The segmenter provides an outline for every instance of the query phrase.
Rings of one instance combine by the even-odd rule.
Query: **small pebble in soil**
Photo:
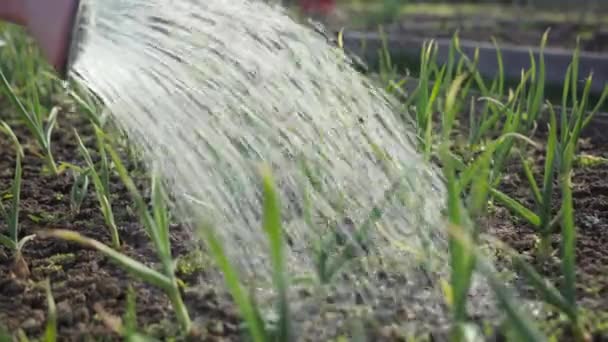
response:
[[[42,325],[45,320],[45,313],[41,310],[32,310],[30,313],[30,317],[25,320],[21,325],[21,327],[25,332],[30,333],[31,333],[39,329]]]
[[[83,322],[88,322],[90,317],[90,314],[87,308],[85,307],[80,307],[76,309],[75,309],[73,313],[74,318],[76,321]]]
[[[71,325],[73,322],[73,317],[74,317],[70,303],[67,299],[57,304],[57,315],[59,323],[65,325]]]
[[[7,280],[2,283],[4,284],[0,284],[0,292],[1,290],[4,295],[15,295],[20,294],[24,291],[25,287],[25,283],[16,279],[7,279]]]
[[[100,281],[97,286],[99,290],[99,294],[107,298],[115,298],[119,296],[120,294],[120,287],[114,282],[108,279],[109,280]]]

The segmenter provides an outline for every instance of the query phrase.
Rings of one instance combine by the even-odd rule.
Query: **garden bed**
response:
[[[156,288],[135,280],[114,263],[98,252],[56,239],[35,239],[24,246],[24,257],[30,268],[31,276],[22,280],[12,273],[13,261],[8,250],[0,248],[0,325],[12,332],[22,329],[30,338],[41,336],[45,328],[47,316],[47,300],[44,288],[39,285],[48,277],[50,281],[58,315],[58,335],[60,341],[117,340],[118,336],[101,319],[99,308],[112,315],[122,318],[127,307],[127,296],[129,285],[134,288],[139,329],[159,338],[179,335],[170,303],[164,293]],[[70,192],[74,180],[67,171],[58,176],[41,175],[42,159],[36,156],[36,144],[23,125],[10,122],[24,148],[21,218],[22,236],[33,234],[42,229],[54,228],[69,229],[110,245],[110,238],[98,203],[90,188],[78,214],[72,211],[70,205]],[[186,290],[184,299],[202,337],[210,339],[237,337],[238,315],[224,292],[211,287]],[[158,265],[158,260],[149,240],[135,213],[132,198],[116,176],[111,181],[114,214],[125,254],[150,265]],[[84,141],[91,141],[92,130],[84,116],[61,112],[61,119],[53,135],[53,150],[56,160],[83,165],[72,128],[77,128]],[[187,285],[198,284],[199,278],[210,277],[210,266],[201,264],[190,235],[182,226],[174,225],[171,229],[173,252],[178,262],[178,275]],[[15,164],[14,145],[3,135],[0,144],[0,190],[6,200],[12,183]]]
[[[136,281],[99,253],[57,240],[37,240],[28,243],[24,254],[31,270],[30,279],[20,279],[11,274],[12,261],[5,249],[0,256],[0,322],[11,330],[22,329],[29,336],[40,336],[44,331],[47,309],[45,291],[35,285],[49,277],[58,312],[60,341],[102,340],[115,340],[119,337],[100,319],[99,308],[118,317],[124,316],[129,286],[133,286],[136,295],[139,328],[160,338],[177,335],[170,303],[161,291]],[[608,136],[603,136],[601,126],[595,127],[592,122],[581,146],[581,152],[592,157],[581,159],[588,164],[576,166],[574,180],[576,222],[578,229],[577,256],[579,299],[594,315],[589,316],[597,340],[608,338],[608,332],[598,330],[600,323],[605,324],[608,317],[608,169],[608,155]],[[22,198],[22,234],[31,234],[38,230],[52,227],[70,229],[110,244],[109,237],[97,203],[92,195],[87,196],[79,213],[72,213],[69,200],[72,178],[65,174],[58,177],[40,175],[42,161],[37,157],[29,134],[21,125],[13,124],[26,150]],[[209,286],[185,291],[184,299],[201,334],[193,340],[239,340],[239,315],[223,289],[214,288],[211,284],[212,264],[201,264],[199,259],[188,263],[188,257],[193,250],[188,232],[176,224],[171,230],[174,255],[181,260],[177,275],[187,284],[202,279]],[[155,264],[156,260],[147,237],[131,208],[132,201],[121,182],[113,178],[112,188],[115,216],[126,254],[146,263]],[[497,206],[484,225],[486,232],[498,237],[523,254],[533,256],[536,238],[532,228],[518,220],[506,210]],[[54,151],[58,160],[78,163],[78,154],[72,127],[78,128],[84,137],[92,135],[84,119],[74,114],[65,114],[54,136]],[[503,191],[531,206],[530,192],[518,162],[511,162],[501,187]],[[0,143],[0,154],[3,172],[0,176],[0,190],[9,189],[14,169],[14,149],[5,138]],[[533,262],[546,278],[560,283],[559,257],[542,263]],[[385,328],[367,333],[379,338],[398,339],[398,332]],[[543,150],[534,153],[536,166],[543,168]],[[540,143],[546,141],[546,132],[539,130],[536,137]],[[553,246],[559,246],[559,233],[555,234]]]

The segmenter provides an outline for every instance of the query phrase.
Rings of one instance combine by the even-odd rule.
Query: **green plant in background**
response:
[[[550,237],[558,221],[559,216],[553,217],[551,212],[552,208],[552,201],[554,190],[554,176],[557,162],[555,158],[557,150],[557,129],[556,118],[552,111],[549,126],[549,139],[546,148],[546,152],[544,174],[542,185],[542,189],[539,189],[529,162],[522,157],[523,168],[530,186],[536,206],[536,213],[528,209],[522,204],[495,188],[491,190],[493,197],[502,204],[523,218],[534,227],[539,232],[541,240],[539,247],[539,254],[542,258],[546,258],[551,252]]]
[[[18,96],[23,96],[35,93],[44,104],[51,103],[51,97],[59,92],[60,83],[55,81],[54,77],[47,77],[51,69],[45,59],[41,57],[40,50],[27,33],[20,27],[4,23],[0,23],[0,42],[5,42],[0,48],[0,70],[4,70],[9,83],[13,85]]]
[[[110,169],[103,139],[103,132],[98,127],[93,125],[94,130],[97,143],[97,147],[100,159],[99,164],[99,169],[97,169],[88,150],[75,130],[75,133],[79,146],[81,154],[85,160],[87,167],[86,171],[79,174],[90,175],[94,184],[96,196],[98,201],[107,227],[111,235],[113,249],[120,249],[120,239],[117,227],[115,221],[111,203],[110,184],[109,180],[110,176]]]
[[[19,216],[21,195],[22,171],[22,167],[23,149],[18,139],[10,127],[4,122],[2,122],[2,129],[10,138],[15,146],[16,154],[15,171],[10,193],[8,197],[12,200],[8,211],[0,200],[0,213],[7,226],[8,234],[0,234],[0,243],[13,252],[14,263],[13,272],[17,275],[24,278],[30,275],[29,268],[22,255],[22,249],[27,242],[33,239],[36,235],[30,235],[20,238],[19,234],[20,228]]]
[[[47,300],[47,322],[45,330],[44,338],[44,342],[55,342],[57,339],[57,316],[55,300],[52,293],[51,284],[48,279],[44,282]]]
[[[58,107],[53,108],[45,120],[45,110],[40,103],[36,90],[33,91],[34,95],[29,98],[27,103],[29,108],[26,108],[22,102],[18,97],[4,74],[0,69],[0,76],[2,79],[2,92],[8,98],[18,111],[20,118],[24,123],[28,129],[34,136],[39,146],[42,150],[43,157],[50,172],[54,175],[58,175],[58,169],[52,154],[51,143],[51,138],[53,130],[55,126],[58,113]],[[32,89],[36,89],[34,86]]]
[[[159,179],[153,175],[151,182],[152,195],[151,212],[147,205],[117,154],[108,144],[105,149],[110,155],[112,160],[121,179],[134,199],[139,217],[154,246],[163,268],[158,271],[111,248],[96,240],[88,238],[72,231],[58,229],[45,231],[40,234],[44,237],[52,237],[74,242],[97,250],[102,253],[137,278],[163,290],[170,300],[181,327],[184,333],[191,333],[192,324],[187,310],[183,302],[175,272],[175,267],[172,256],[169,234],[169,216],[166,204],[166,198]]]
[[[551,104],[547,105],[550,119],[548,124],[549,134],[546,150],[542,189],[538,186],[530,162],[522,157],[522,165],[532,193],[536,208],[531,210],[521,203],[495,188],[491,189],[494,198],[530,224],[537,230],[540,236],[540,241],[538,249],[539,256],[544,259],[551,253],[550,237],[554,233],[563,211],[563,206],[554,217],[552,214],[552,200],[554,192],[554,177],[557,173],[560,179],[564,179],[567,169],[563,169],[565,160],[573,159],[576,152],[581,132],[592,119],[608,96],[608,86],[596,105],[591,111],[587,111],[589,92],[592,80],[590,76],[587,80],[580,100],[573,100],[572,114],[568,116],[566,110],[562,111],[561,123],[559,130],[555,111]],[[568,81],[573,77],[573,70],[579,68],[574,60],[565,76]],[[569,81],[564,84],[564,96],[568,97]],[[575,96],[576,92],[573,87],[572,96]]]
[[[73,170],[73,184],[70,191],[70,208],[73,214],[79,213],[83,202],[86,197],[90,181],[89,172],[79,168]]]

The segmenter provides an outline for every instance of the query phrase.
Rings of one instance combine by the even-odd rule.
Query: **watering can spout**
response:
[[[37,43],[46,59],[63,78],[67,75],[68,63],[72,34],[78,9],[78,0],[0,0],[0,19],[20,25],[24,26]]]

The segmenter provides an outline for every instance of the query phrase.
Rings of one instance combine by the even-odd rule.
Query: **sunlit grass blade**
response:
[[[546,155],[544,169],[542,201],[542,205],[540,213],[541,226],[545,234],[550,233],[545,230],[550,229],[549,224],[551,218],[551,209],[553,193],[553,184],[556,167],[556,155],[558,152],[557,140],[558,134],[557,122],[555,113],[552,109],[548,111],[550,115],[549,130],[549,136],[546,148]]]
[[[107,152],[109,153],[114,164],[116,170],[121,180],[133,198],[136,206],[137,212],[146,230],[154,244],[156,250],[164,264],[166,261],[166,254],[162,252],[166,251],[162,238],[153,217],[148,210],[148,206],[140,193],[126,168],[122,162],[120,157],[116,151],[110,146],[106,145]]]
[[[212,254],[217,265],[222,272],[226,285],[240,312],[247,325],[249,333],[254,342],[264,342],[268,341],[265,327],[261,324],[255,309],[249,296],[242,286],[237,272],[235,268],[229,260],[220,241],[216,236],[211,227],[205,226],[198,229],[208,246],[211,254]]]
[[[455,326],[454,334],[458,334],[458,326],[466,321],[467,317],[466,309],[467,297],[472,278],[473,271],[475,266],[475,261],[470,251],[465,248],[459,243],[450,237],[449,242],[451,273],[450,283],[452,292],[452,313]],[[457,185],[456,177],[454,168],[447,154],[449,150],[448,146],[444,143],[440,150],[442,159],[444,162],[444,172],[447,184],[447,205],[449,225],[449,229],[453,228],[458,229],[466,224],[464,216],[462,203],[460,199],[460,192]]]
[[[496,199],[517,215],[522,218],[535,227],[539,227],[541,223],[540,217],[517,201],[499,190],[492,188],[490,191],[493,197]]]
[[[89,177],[88,172],[80,172],[74,171],[74,175],[73,178],[74,182],[71,188],[70,193],[70,208],[73,213],[78,213],[86,196],[88,190],[89,184]]]
[[[565,75],[565,79],[563,87],[562,96],[561,110],[560,121],[560,142],[563,142],[567,140],[569,132],[568,125],[569,121],[568,116],[568,98],[571,84],[570,79],[572,76],[572,68],[573,66],[571,62],[568,67]],[[553,108],[549,106],[549,110],[553,110]]]
[[[530,185],[531,190],[535,201],[537,206],[540,207],[542,204],[542,196],[536,180],[535,180],[533,171],[529,161],[521,154],[521,160],[524,173]]]
[[[445,105],[444,112],[442,117],[443,121],[443,142],[447,141],[450,137],[451,132],[455,121],[456,113],[458,112],[459,106],[457,106],[457,100],[458,94],[461,89],[463,83],[469,76],[467,73],[457,76],[450,86],[445,99]]]
[[[595,106],[585,119],[582,125],[583,128],[587,127],[596,114],[597,114],[602,107],[604,103],[608,97],[608,85],[606,85],[598,101]]]
[[[494,45],[496,50],[497,60],[497,76],[498,76],[497,80],[498,84],[497,89],[497,94],[500,98],[504,93],[505,78],[504,75],[505,75],[504,70],[504,64],[501,51],[499,45],[494,37],[492,37],[492,41]]]
[[[86,247],[94,249],[100,252],[125,269],[134,276],[143,280],[152,285],[156,286],[165,291],[170,290],[172,285],[170,278],[148,267],[144,264],[140,262],[128,257],[98,241],[84,236],[76,232],[62,229],[40,231],[40,236],[46,238],[55,238],[76,243]]]
[[[514,293],[510,289],[504,285],[504,281],[498,277],[496,271],[491,264],[482,253],[481,254],[474,242],[462,227],[455,226],[451,226],[448,232],[451,240],[456,244],[460,245],[462,249],[469,251],[476,261],[476,268],[483,274],[497,299],[499,306],[504,310],[509,321],[515,329],[515,333],[519,336],[519,341],[527,341],[531,342],[546,341],[547,339],[534,323],[534,321],[523,309],[520,303],[516,301]]]
[[[115,221],[108,190],[107,179],[103,179],[102,177],[107,177],[107,161],[102,161],[101,164],[100,172],[98,172],[90,154],[76,130],[74,131],[80,151],[87,165],[89,174],[92,178],[95,189],[95,193],[108,230],[111,236],[112,242],[112,246],[116,249],[120,249],[120,239]],[[105,159],[105,154],[101,154],[101,160]],[[106,170],[102,170],[105,166]]]
[[[11,208],[9,213],[8,221],[9,235],[12,240],[17,244],[19,232],[19,216],[21,196],[22,168],[22,156],[20,152],[21,148],[17,147],[15,167],[13,182],[11,187],[12,201]],[[19,142],[16,139],[14,142],[16,146],[20,146]]]
[[[571,306],[576,306],[576,262],[575,258],[576,244],[576,231],[574,217],[571,176],[575,142],[573,140],[566,148],[561,174],[562,202],[562,265],[564,280],[563,292],[566,299]]]
[[[151,179],[152,194],[152,214],[148,209],[147,205],[130,176],[118,154],[110,145],[106,145],[106,150],[110,155],[119,176],[123,183],[127,188],[135,202],[140,219],[149,235],[152,241],[158,256],[163,266],[164,276],[169,279],[170,286],[166,289],[166,293],[171,301],[174,311],[181,326],[184,331],[190,332],[192,324],[188,311],[184,304],[180,291],[177,279],[175,275],[174,262],[171,255],[169,232],[168,209],[166,203],[165,193],[161,191],[161,181],[154,172]]]
[[[158,231],[160,253],[164,256],[165,260],[172,260],[171,249],[169,243],[170,239],[169,230],[169,218],[168,211],[165,204],[166,202],[166,197],[159,179],[154,172],[152,176],[152,198],[153,204],[152,208],[154,217],[154,221],[156,224],[156,228]]]
[[[263,225],[270,244],[270,249],[273,268],[273,273],[274,285],[279,295],[279,328],[277,337],[278,341],[288,341],[292,338],[291,333],[289,308],[289,304],[287,296],[287,282],[285,265],[283,229],[281,221],[280,204],[275,188],[274,181],[270,170],[267,166],[261,169],[264,198]]]
[[[47,300],[47,321],[44,338],[44,342],[55,342],[57,339],[57,312],[54,298],[52,293],[50,281],[48,279],[45,283],[46,294]]]

